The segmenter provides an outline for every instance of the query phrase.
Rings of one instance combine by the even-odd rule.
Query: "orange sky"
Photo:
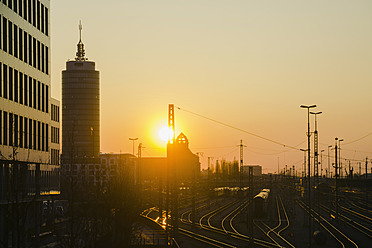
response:
[[[167,110],[169,102],[191,111],[288,145],[306,148],[306,110],[300,108],[300,104],[316,104],[323,113],[318,119],[320,149],[327,150],[327,146],[334,143],[334,137],[344,138],[342,156],[346,158],[361,160],[368,156],[372,158],[372,135],[353,143],[347,144],[372,132],[371,124],[372,60],[372,2],[368,0],[362,1],[302,1],[196,0],[182,1],[166,0],[106,1],[78,0],[51,1],[52,83],[52,96],[60,100],[61,74],[67,60],[74,58],[78,36],[78,21],[83,20],[83,40],[88,58],[96,62],[96,67],[101,73],[101,152],[132,152],[132,144],[128,137],[138,137],[145,147],[143,156],[165,156],[165,149],[158,137],[158,130],[167,123]],[[207,157],[230,160],[239,156],[238,144],[242,138],[245,145],[244,156],[245,163],[262,165],[265,173],[277,171],[278,159],[281,169],[287,164],[302,168],[303,154],[204,119],[183,111],[176,110],[176,127],[189,138],[191,151],[202,152],[202,166],[206,166]],[[311,123],[313,129],[314,123],[313,117]]]

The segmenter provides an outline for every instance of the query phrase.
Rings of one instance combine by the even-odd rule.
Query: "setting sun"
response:
[[[170,139],[172,138],[173,132],[174,131],[170,130],[168,126],[164,126],[159,130],[158,134],[160,138],[162,141],[166,141],[166,142]]]

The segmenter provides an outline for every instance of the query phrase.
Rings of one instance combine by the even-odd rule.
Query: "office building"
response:
[[[53,120],[52,112],[52,106],[59,106],[59,102],[51,97],[50,52],[50,0],[8,0],[1,0],[0,5],[0,204],[0,243],[5,247],[22,245],[30,243],[29,237],[34,237],[33,242],[37,243],[40,231],[42,202],[52,199],[59,191],[59,167],[58,160],[52,159],[52,152],[57,159],[59,152],[59,140],[51,140],[51,128],[59,129],[59,118]]]

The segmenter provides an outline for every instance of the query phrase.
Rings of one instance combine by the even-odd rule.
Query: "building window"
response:
[[[14,114],[13,128],[14,130],[14,146],[17,147],[18,147],[18,132],[19,134],[18,129],[19,131],[18,115]]]
[[[24,148],[28,148],[28,118],[25,117],[24,120]]]
[[[4,16],[3,18],[3,38],[2,36],[3,40],[3,49],[6,53],[7,51],[7,42],[8,38],[7,25],[7,20]]]
[[[23,0],[23,17],[26,21],[27,19],[27,0]]]
[[[28,77],[25,73],[24,75],[24,105],[26,105],[27,107],[28,103],[28,86],[27,88],[28,84]]]
[[[45,7],[45,33],[48,37],[49,34],[48,33],[48,20],[49,22],[48,13],[48,8]]]
[[[36,109],[37,107],[37,84],[35,79],[33,79],[33,108]]]
[[[31,6],[31,0],[28,0],[28,6],[27,4],[28,10],[28,16],[27,20],[31,25],[32,13],[31,9],[32,11]]]
[[[22,17],[23,4],[23,0],[18,0],[18,14]]]
[[[32,65],[32,57],[33,59],[32,54],[32,39],[31,35],[28,34],[28,63],[31,67]]]
[[[41,54],[42,52],[41,57],[41,64],[42,62],[41,68],[42,72],[45,72],[45,47],[43,43],[41,43]]]
[[[42,136],[41,134],[42,138],[41,136],[42,141],[41,148],[42,151],[45,151],[45,123],[42,123],[42,131],[41,129],[42,133],[41,131]]]
[[[8,21],[8,47],[9,45],[8,53],[11,55],[13,55],[13,41],[12,43],[13,35],[13,25],[11,21]]]
[[[46,98],[46,113],[50,112],[49,111],[49,89],[48,85],[45,86],[46,90],[45,88]]]
[[[7,139],[8,133],[8,114],[5,110],[3,113],[3,145],[8,145],[8,137]]]
[[[14,29],[13,45],[14,49],[14,55],[17,59],[18,57],[18,27],[15,25],[13,25]]]
[[[35,38],[32,38],[32,51],[33,61],[32,65],[35,69],[37,65],[36,63],[37,61],[37,53],[36,55],[37,49],[37,43]]]
[[[46,145],[46,151],[50,150],[49,149],[48,143],[49,137],[49,126],[50,125],[46,124],[46,131],[45,135]]]
[[[32,20],[32,24],[35,28],[36,26],[36,0],[32,0],[32,13],[33,17]]]
[[[2,70],[3,66],[2,68],[2,63],[0,63],[0,97],[2,97],[3,85],[3,75]],[[1,129],[0,131],[1,133]]]
[[[37,29],[40,30],[40,1],[38,0],[37,3],[37,10],[36,8],[37,16],[36,14],[37,18]]]
[[[49,62],[48,53],[48,48],[46,45],[45,49],[46,48],[45,52],[46,52],[45,56],[46,60],[46,65],[45,63],[46,68],[45,73],[48,74],[49,74],[49,66],[48,62],[49,64],[48,60]]]
[[[3,120],[2,116],[2,112],[0,109],[0,144],[2,144],[2,139],[3,129],[3,125],[2,118]]]
[[[9,66],[8,82],[9,84],[9,100],[13,100],[13,68]]]
[[[29,149],[33,149],[33,124],[32,126],[33,122],[32,119],[29,119],[29,133],[28,131],[29,137],[29,143],[28,147]]]
[[[19,116],[19,147],[23,148],[21,147],[23,147],[23,139],[24,135],[23,126],[23,117],[21,116]]]
[[[42,84],[42,110],[44,113],[45,109],[45,86],[46,85]]]
[[[5,98],[9,97],[7,96],[8,94],[8,88],[7,90],[8,83],[8,79],[7,75],[8,73],[8,69],[7,65],[3,64],[3,81],[2,79],[3,83],[3,97]]]
[[[39,81],[37,81],[37,96],[36,94],[37,100],[37,109],[40,110],[41,108],[41,82]]]
[[[32,99],[33,94],[32,79],[29,75],[28,79],[29,85],[28,89],[29,87],[28,91],[29,95],[29,102],[28,106],[31,107],[32,107],[32,101],[33,97]]]
[[[23,92],[24,94],[23,89],[23,73],[19,72],[19,103],[22,104],[23,104]]]
[[[41,16],[41,32],[44,33],[45,33],[45,28],[43,27],[45,27],[44,23],[45,25],[44,15],[45,11],[44,13],[44,8],[45,8],[43,4],[42,3],[40,8]]]
[[[41,124],[39,120],[37,123],[37,150],[41,150],[41,135],[42,137],[41,128]]]
[[[14,70],[14,101],[17,102],[18,102],[18,92],[19,94],[18,89],[19,91],[18,87],[19,89],[18,85],[19,81],[18,83],[18,71],[16,70]]]
[[[41,56],[40,58],[41,54],[41,50],[40,52],[41,46],[40,41],[37,41],[37,69],[40,70],[41,70]]]
[[[19,55],[19,59],[23,61],[23,31],[20,27],[18,30],[19,35],[18,40],[18,47]]]
[[[37,124],[36,120],[33,120],[33,149],[36,150],[37,148],[37,127],[36,123]]]
[[[13,114],[11,113],[9,113],[9,121],[8,128],[9,126],[8,130],[9,132],[8,131],[9,135],[9,146],[13,146],[13,131],[14,127],[13,118]]]

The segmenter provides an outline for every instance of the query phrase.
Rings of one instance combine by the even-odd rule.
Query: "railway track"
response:
[[[354,241],[324,218],[323,216],[313,210],[312,209],[310,214],[309,212],[306,205],[301,201],[297,200],[297,202],[301,208],[302,208],[316,220],[319,224],[321,226],[341,245],[341,247],[345,248],[354,247],[352,248],[357,248],[359,247]]]
[[[260,220],[255,220],[254,223],[267,237],[280,247],[290,247],[294,248],[295,246],[282,236],[280,233],[289,227],[290,222],[284,205],[282,201],[280,196],[276,198],[276,202],[278,218],[278,225],[273,228],[267,225],[264,221]]]

